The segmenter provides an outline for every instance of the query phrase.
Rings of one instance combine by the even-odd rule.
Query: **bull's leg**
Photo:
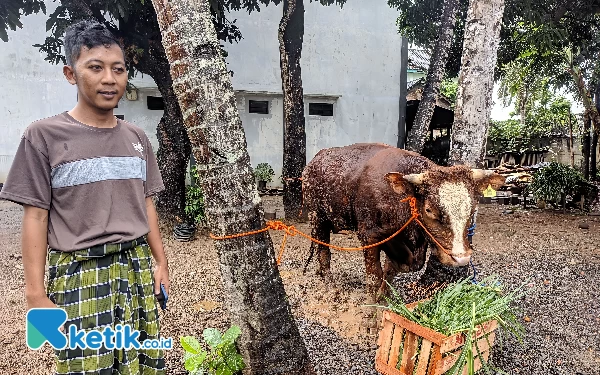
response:
[[[331,258],[331,252],[329,247],[313,242],[311,242],[310,255],[311,258],[316,251],[319,267],[317,274],[324,278],[328,282],[332,281],[332,276],[330,268]],[[327,219],[317,214],[312,221],[312,227],[311,236],[315,239],[327,244],[330,244],[330,233],[331,227]]]
[[[382,270],[380,258],[380,251],[379,247],[363,250],[365,263],[366,277],[366,305],[373,305],[377,303],[378,299],[377,293],[382,281],[383,272]],[[363,320],[363,325],[370,328],[375,328],[378,324],[378,319],[376,307],[366,307],[365,314]]]
[[[364,257],[366,276],[366,285],[367,293],[370,299],[373,303],[377,302],[378,298],[377,293],[379,286],[381,285],[383,273],[381,265],[380,256],[380,251],[379,247],[375,247],[364,250]]]
[[[384,265],[383,274],[383,278],[379,288],[377,292],[377,300],[382,299],[383,295],[384,296],[390,297],[390,289],[388,283],[391,284],[394,277],[398,274],[399,270],[393,264],[387,256]]]

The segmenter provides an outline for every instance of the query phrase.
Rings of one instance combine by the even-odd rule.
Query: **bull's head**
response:
[[[471,256],[471,248],[467,239],[467,233],[481,193],[490,185],[496,190],[505,183],[504,177],[489,170],[472,169],[460,165],[452,167],[440,167],[423,173],[402,175],[396,172],[389,173],[385,176],[395,193],[399,194],[399,200],[407,195],[414,194],[417,199],[421,221],[444,249],[434,244],[435,249],[432,253],[444,264],[451,266],[462,266],[468,264]]]

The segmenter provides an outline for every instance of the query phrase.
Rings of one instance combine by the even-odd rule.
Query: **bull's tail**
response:
[[[305,275],[307,268],[311,261],[313,256],[314,256],[314,246],[310,246],[310,250],[308,258],[303,269],[303,270],[302,274]]]

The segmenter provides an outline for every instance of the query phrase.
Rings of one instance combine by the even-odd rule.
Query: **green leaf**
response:
[[[243,360],[243,357],[239,354],[236,353],[226,358],[227,365],[235,372],[240,371],[245,368],[245,364]]]
[[[228,329],[223,335],[222,340],[224,341],[228,341],[232,343],[238,338],[241,333],[241,330],[239,326],[234,325]]]
[[[191,336],[185,336],[180,338],[180,342],[184,350],[193,354],[198,354],[202,352],[202,348],[200,343],[199,343],[195,337]]]
[[[232,375],[235,373],[224,363],[222,363],[218,365],[216,369],[216,375]]]
[[[203,332],[203,336],[205,341],[209,346],[211,349],[215,349],[221,342],[222,341],[221,334],[219,330],[214,328],[206,328]]]
[[[203,351],[198,354],[192,356],[186,360],[184,366],[186,370],[191,371],[197,371],[201,369],[207,356],[206,352]]]

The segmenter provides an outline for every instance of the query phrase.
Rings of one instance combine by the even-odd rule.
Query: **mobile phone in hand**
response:
[[[156,298],[159,303],[160,307],[164,310],[166,309],[167,299],[168,301],[168,295],[162,283],[160,286],[160,293],[155,295]]]

